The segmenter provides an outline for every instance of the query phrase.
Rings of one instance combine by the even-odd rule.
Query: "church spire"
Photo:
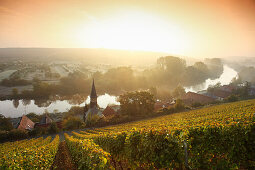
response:
[[[92,90],[91,88],[90,101],[90,108],[94,108],[92,107],[97,106],[97,95],[95,86],[94,82],[94,78],[93,77]]]

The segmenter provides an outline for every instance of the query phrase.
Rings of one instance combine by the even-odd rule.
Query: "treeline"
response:
[[[0,85],[9,87],[18,86],[23,86],[31,84],[31,81],[23,80],[25,79],[15,78],[11,78],[7,79],[3,79],[0,83]]]
[[[79,72],[72,73],[60,80],[59,84],[50,84],[43,82],[37,81],[33,83],[33,91],[24,91],[19,94],[18,97],[23,98],[47,98],[51,95],[67,95],[82,94],[89,95],[91,88],[91,77],[95,78],[96,87],[99,94],[108,93],[118,95],[128,91],[151,89],[156,97],[161,98],[170,97],[166,95],[177,86],[181,84],[183,86],[190,86],[202,83],[207,79],[219,77],[223,71],[223,65],[220,59],[216,58],[210,59],[206,59],[205,62],[197,62],[191,66],[187,66],[186,61],[181,58],[170,56],[158,58],[156,65],[154,67],[140,72],[135,70],[130,67],[120,67],[109,69],[106,73],[96,72],[90,77],[86,74]]]

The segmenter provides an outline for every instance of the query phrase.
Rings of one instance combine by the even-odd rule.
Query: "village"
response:
[[[255,87],[248,84],[248,82],[236,85],[232,84],[222,86],[218,84],[209,88],[206,90],[195,93],[190,91],[186,93],[184,89],[180,88],[180,87],[176,89],[176,93],[179,93],[180,98],[167,101],[157,100],[153,101],[153,108],[151,111],[152,113],[145,115],[132,115],[126,116],[121,109],[121,105],[109,105],[105,108],[101,108],[98,106],[97,99],[98,95],[97,94],[96,87],[94,79],[93,79],[90,96],[90,103],[85,105],[84,107],[78,107],[71,109],[69,116],[63,116],[51,118],[52,114],[46,113],[36,117],[41,119],[35,119],[36,115],[34,114],[27,114],[17,118],[13,118],[9,119],[14,129],[20,130],[26,133],[34,135],[39,135],[46,134],[57,133],[64,130],[70,130],[84,128],[91,128],[134,121],[152,117],[175,113],[177,112],[215,105],[227,102],[232,102],[240,100],[237,96],[244,95],[250,96],[250,98],[255,97]]]

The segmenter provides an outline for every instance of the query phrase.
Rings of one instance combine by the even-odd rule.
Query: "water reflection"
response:
[[[189,91],[196,92],[200,91],[205,90],[211,85],[214,85],[218,83],[219,81],[221,84],[222,85],[226,85],[230,83],[233,78],[238,76],[238,74],[235,70],[231,68],[226,65],[224,65],[223,72],[221,76],[217,79],[211,80],[212,79],[207,79],[204,83],[189,87],[185,87],[186,92]]]
[[[7,117],[18,117],[23,115],[29,113],[33,112],[37,114],[43,114],[46,110],[51,113],[56,112],[63,112],[67,111],[73,106],[84,106],[86,100],[86,103],[89,103],[90,99],[89,97],[86,98],[82,96],[80,96],[76,95],[64,100],[60,100],[60,98],[52,98],[49,100],[29,100],[25,99],[21,100],[10,100],[0,101],[0,114],[2,114]],[[101,108],[105,108],[108,104],[114,104],[118,105],[117,98],[116,96],[112,96],[108,94],[106,94],[98,97],[98,104]]]
[[[18,108],[19,104],[19,100],[15,99],[14,101],[13,99],[13,106],[16,108]]]

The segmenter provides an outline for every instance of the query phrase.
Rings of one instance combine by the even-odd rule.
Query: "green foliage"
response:
[[[42,116],[43,115],[38,115],[34,113],[28,113],[26,116],[31,120],[34,122],[39,122],[41,120]]]
[[[19,141],[11,143],[12,142],[5,143],[1,145],[0,146],[2,152],[0,154],[1,159],[0,162],[0,168],[3,169],[50,169],[51,166],[53,162],[58,148],[59,142],[59,136],[57,135],[51,143],[51,137],[47,137],[47,138],[43,140],[42,138],[27,140]]]
[[[249,126],[244,126],[240,125],[225,127],[205,127],[194,129],[190,129],[188,134],[190,163],[191,167],[195,169],[237,169],[241,167],[250,168],[254,168],[255,164],[255,130],[255,125],[253,124]]]
[[[78,129],[82,127],[83,123],[83,122],[80,118],[71,116],[72,117],[69,117],[63,121],[63,125],[64,129],[69,130]]]
[[[18,78],[12,78],[8,79],[3,79],[0,83],[2,86],[12,87],[15,86],[23,86],[31,84],[31,82],[29,82],[29,81]]]
[[[51,124],[48,129],[48,133],[50,134],[54,134],[59,132],[59,128],[58,128],[56,123],[55,122],[51,123]]]
[[[78,169],[109,169],[111,168],[110,161],[110,154],[104,151],[90,139],[86,139],[80,140],[81,139],[76,139],[65,134],[65,137],[67,145],[71,153],[73,159],[77,165],[78,167]]]
[[[64,118],[69,118],[67,117],[73,116],[80,115],[84,113],[84,107],[74,106],[72,106],[69,111],[64,114]]]
[[[9,118],[5,118],[4,116],[0,114],[0,131],[8,131],[12,129],[13,129],[12,123],[11,123]]]
[[[204,105],[198,102],[194,102],[196,103],[192,103],[191,107],[196,108],[203,106]]]
[[[174,104],[175,111],[179,112],[177,111],[183,111],[185,108],[185,106],[182,100],[181,99],[177,99],[175,105]]]
[[[230,95],[231,96],[227,97],[226,101],[230,102],[234,102],[238,101],[238,96],[236,95],[232,95],[234,94]]]
[[[122,113],[135,116],[151,114],[153,112],[154,108],[155,100],[152,94],[146,91],[138,91],[134,92],[128,92],[124,94],[120,95],[119,99],[121,110]]]
[[[186,93],[184,88],[182,86],[178,85],[172,93],[172,96],[177,99],[180,98],[184,95],[186,94],[184,93]]]
[[[97,115],[93,115],[90,113],[86,113],[88,114],[86,118],[86,121],[85,122],[87,127],[90,127],[96,124],[100,119],[101,118]]]

